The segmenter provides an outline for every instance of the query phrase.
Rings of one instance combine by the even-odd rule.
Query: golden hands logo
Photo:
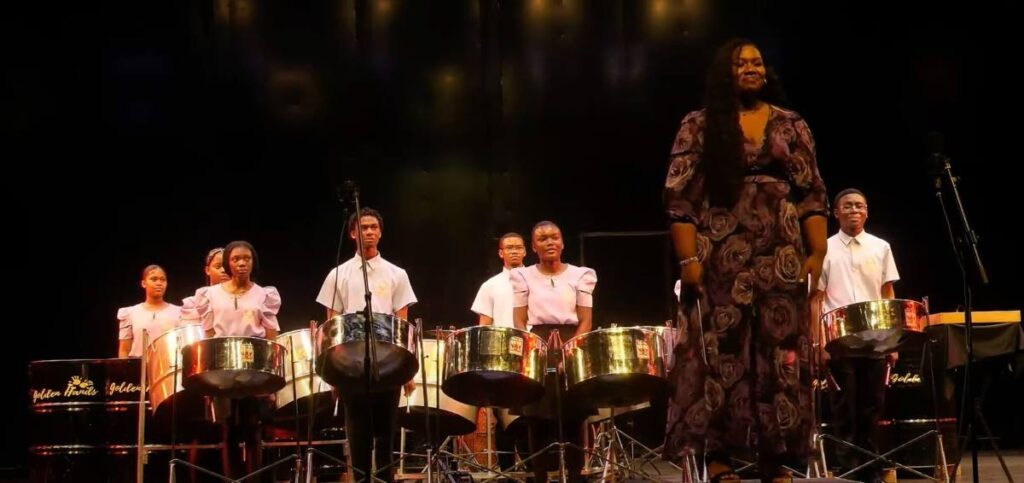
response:
[[[94,396],[98,394],[98,392],[95,387],[93,381],[76,375],[71,377],[64,392],[64,397],[81,396]]]

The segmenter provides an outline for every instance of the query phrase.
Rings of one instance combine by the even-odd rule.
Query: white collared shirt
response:
[[[866,232],[862,232],[854,238],[841,231],[828,239],[828,247],[818,288],[825,292],[824,313],[858,302],[882,299],[881,290],[884,283],[899,281],[899,275],[889,243]]]
[[[393,314],[399,310],[417,302],[407,274],[405,270],[385,260],[379,254],[366,262],[368,270],[367,276],[371,293],[371,310],[376,313]],[[359,312],[365,308],[365,292],[362,274],[362,261],[357,255],[329,272],[316,299],[318,303],[339,313],[347,314]]]
[[[510,271],[506,266],[502,271],[484,282],[479,289],[471,308],[472,312],[492,318],[493,325],[500,327],[514,327],[513,316],[513,306],[514,300],[512,286],[510,282]]]

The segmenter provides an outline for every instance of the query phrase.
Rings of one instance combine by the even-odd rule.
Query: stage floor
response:
[[[990,483],[1006,482],[1007,480],[994,453],[990,451],[979,452],[979,482]],[[1009,469],[1010,473],[1017,482],[1024,481],[1024,449],[1002,451],[1004,459]],[[681,477],[678,471],[666,464],[658,464],[663,473],[657,481],[664,482],[679,482]],[[970,454],[966,452],[957,482],[971,482],[971,467]],[[931,480],[900,478],[899,483],[920,483],[928,482]],[[755,483],[760,480],[743,480],[744,483],[751,482]]]
[[[979,454],[980,462],[980,468],[979,481],[986,483],[998,483],[1007,481],[994,453],[990,451],[985,451]],[[1011,474],[1018,481],[1024,481],[1024,449],[1003,451],[1004,458]],[[664,462],[659,462],[656,468],[662,473],[650,481],[679,483],[681,477],[680,472]],[[960,483],[971,481],[971,469],[970,454],[966,454],[959,476],[956,481]],[[0,476],[0,483],[28,483],[28,479],[6,477]],[[924,483],[930,480],[901,478],[897,481],[904,483]],[[638,482],[642,480],[629,479],[620,481],[624,483]],[[757,483],[759,480],[743,480],[744,483]],[[596,478],[589,481],[598,481]]]

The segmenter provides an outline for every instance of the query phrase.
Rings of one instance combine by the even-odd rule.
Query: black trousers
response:
[[[398,425],[398,405],[401,388],[381,392],[365,394],[345,394],[341,396],[344,405],[346,432],[353,466],[363,473],[356,473],[355,481],[371,482],[369,475],[372,467],[371,460],[375,459],[378,471],[387,468],[374,476],[385,481],[393,481],[394,468],[388,467],[393,462],[394,440]],[[375,440],[376,444],[375,458],[373,453]]]
[[[222,438],[224,445],[222,452],[222,463],[225,474],[231,478],[239,478],[260,468],[262,464],[261,437],[261,421],[264,410],[265,401],[258,398],[247,398],[243,399],[221,399],[217,401],[222,413]]]
[[[545,375],[545,393],[539,401],[522,408],[522,414],[529,418],[529,429],[528,440],[531,454],[536,452],[559,439],[559,418],[562,424],[562,434],[566,442],[581,448],[585,429],[584,421],[593,411],[568,398],[560,388],[565,388],[565,374],[561,369],[556,373],[551,371],[561,359],[561,351],[549,346],[547,366],[549,370]],[[559,470],[558,450],[554,450],[533,460],[532,468],[535,475],[535,482],[545,482],[549,471]],[[580,482],[584,480],[581,474],[584,461],[584,454],[574,447],[566,447],[566,462],[567,478],[569,482]],[[576,325],[538,325],[533,327],[532,332],[547,341],[553,331],[558,331],[560,339],[564,342],[572,337],[576,329]]]
[[[518,438],[503,426],[499,408],[492,408],[492,417],[495,422],[494,427],[495,450],[499,452],[497,461],[500,469],[507,469],[511,467],[515,464],[517,454],[521,454],[518,449],[526,449],[529,443],[524,439]]]
[[[584,456],[578,448],[583,446],[584,421],[573,418],[565,418],[562,422],[563,434],[566,442],[576,446],[566,446],[565,452],[567,480],[574,483],[585,481],[582,475]],[[546,446],[558,441],[558,426],[556,421],[533,418],[530,422],[528,438],[531,453],[538,451]],[[531,461],[534,474],[534,483],[540,483],[547,482],[548,471],[556,471],[560,468],[558,449],[553,449]]]
[[[836,437],[860,447],[877,453],[876,441],[877,425],[885,405],[885,384],[886,360],[878,358],[844,358],[829,360],[829,369],[840,390],[830,392],[830,401]],[[861,453],[836,444],[836,457],[843,472],[850,470],[871,459]],[[881,471],[881,466],[878,462],[864,470],[859,472],[856,476],[867,481],[877,477]]]

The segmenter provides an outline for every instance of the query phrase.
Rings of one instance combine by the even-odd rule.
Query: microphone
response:
[[[935,131],[931,131],[926,136],[925,142],[928,153],[926,160],[928,174],[934,177],[934,185],[937,195],[941,194],[942,186],[942,178],[943,172],[948,168],[948,158],[943,154],[944,146],[944,140],[941,134]]]
[[[926,136],[926,145],[928,152],[927,162],[931,174],[938,175],[944,168],[949,159],[943,154],[944,146],[944,141],[942,135],[935,131],[931,131]]]
[[[347,204],[352,203],[353,199],[358,193],[358,186],[351,180],[345,180],[342,184],[335,187],[336,197],[340,203]]]
[[[942,135],[936,131],[929,131],[926,136],[926,145],[930,154],[938,154],[942,152],[944,147],[944,141]]]

